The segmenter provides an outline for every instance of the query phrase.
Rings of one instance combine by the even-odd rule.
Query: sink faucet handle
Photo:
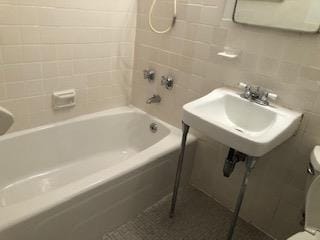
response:
[[[249,86],[249,85],[242,82],[239,83],[239,88],[244,90],[248,88]]]
[[[268,98],[274,101],[277,100],[278,96],[277,94],[273,93],[268,93]]]
[[[250,88],[253,88],[249,85],[242,82],[239,83],[239,88],[243,90],[243,93],[239,95],[246,99],[250,99],[252,94],[252,89]]]
[[[264,91],[264,93],[263,91],[257,100],[256,98],[256,102],[259,104],[268,106],[269,104],[269,100],[271,100],[275,101],[277,98],[278,97],[277,94],[266,92],[268,91]]]

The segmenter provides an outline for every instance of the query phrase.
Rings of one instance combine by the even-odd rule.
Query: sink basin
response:
[[[225,88],[220,88],[201,98],[187,104],[183,108],[183,121],[191,127],[204,133],[211,138],[250,156],[257,157],[262,156],[292,136],[298,128],[303,114],[275,105],[263,106],[240,97],[240,92]]]

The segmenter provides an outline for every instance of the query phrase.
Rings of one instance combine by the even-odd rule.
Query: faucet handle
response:
[[[240,96],[246,99],[249,99],[251,96],[251,86],[242,82],[239,83],[239,88],[243,90],[243,93],[240,94]]]
[[[276,101],[278,97],[278,95],[274,93],[268,93],[268,98],[274,101]]]
[[[256,101],[258,103],[262,105],[264,105],[268,106],[269,104],[269,100],[271,100],[275,101],[277,98],[278,97],[277,94],[267,92],[266,90],[265,93],[264,91]]]
[[[162,77],[161,81],[161,85],[165,87],[167,90],[171,90],[173,88],[174,84],[174,77],[172,75],[168,75],[166,76],[162,76],[161,79]]]
[[[272,93],[265,89],[261,87],[257,86],[251,86],[245,83],[241,82],[239,84],[239,88],[243,90],[244,90],[243,93],[240,94],[240,96],[246,99],[248,99],[262,105],[269,105],[269,100],[271,100],[275,101],[278,97],[278,95],[274,93]]]
[[[241,82],[238,84],[239,88],[244,90],[248,88],[249,86],[249,85],[242,82]]]
[[[144,79],[147,79],[149,81],[153,81],[155,78],[155,70],[151,69],[147,69],[143,71],[144,77]]]

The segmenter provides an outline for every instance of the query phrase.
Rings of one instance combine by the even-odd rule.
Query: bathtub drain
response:
[[[150,130],[152,133],[156,133],[158,129],[158,125],[155,123],[151,123],[150,126]]]

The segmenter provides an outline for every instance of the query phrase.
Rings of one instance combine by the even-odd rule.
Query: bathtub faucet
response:
[[[155,103],[160,103],[161,101],[161,97],[158,95],[153,95],[153,96],[148,99],[147,99],[146,103],[148,104]]]

